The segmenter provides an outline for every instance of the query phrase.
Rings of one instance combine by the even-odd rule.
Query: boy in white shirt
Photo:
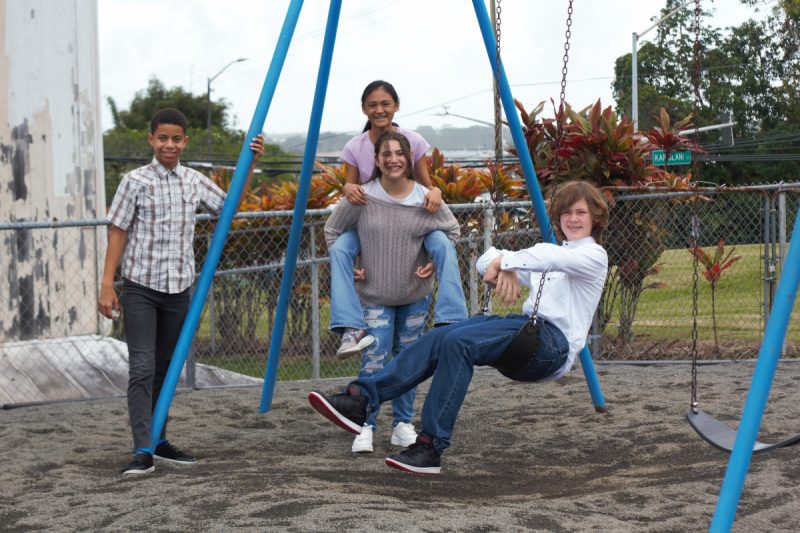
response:
[[[520,282],[531,287],[531,293],[523,306],[524,315],[478,315],[464,321],[432,330],[401,352],[379,372],[368,377],[361,376],[349,384],[344,393],[329,396],[315,391],[308,395],[313,408],[347,431],[358,434],[369,409],[388,401],[432,376],[431,386],[422,411],[422,429],[415,443],[405,450],[385,460],[388,466],[412,473],[440,474],[440,455],[450,446],[450,437],[476,365],[494,366],[511,379],[519,381],[541,381],[557,379],[568,373],[579,350],[583,347],[604,286],[608,265],[606,250],[598,243],[608,223],[608,207],[600,191],[588,182],[572,181],[560,187],[549,210],[557,235],[563,242],[562,246],[544,242],[517,252],[489,248],[478,261],[477,267],[483,278],[508,305],[520,297]],[[545,280],[537,312],[538,346],[520,360],[509,360],[510,354],[504,353],[518,332],[530,319],[542,274]]]

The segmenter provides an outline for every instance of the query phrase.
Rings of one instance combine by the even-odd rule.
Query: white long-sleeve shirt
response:
[[[558,327],[564,334],[569,344],[569,352],[566,363],[548,379],[558,379],[570,371],[577,354],[585,344],[591,323],[602,293],[608,269],[607,253],[591,236],[575,241],[566,241],[560,246],[548,243],[543,243],[515,252],[490,247],[478,260],[476,266],[479,273],[483,275],[491,262],[501,255],[501,270],[517,272],[521,283],[531,288],[530,294],[523,305],[523,313],[531,316],[542,272],[547,272],[537,315]]]

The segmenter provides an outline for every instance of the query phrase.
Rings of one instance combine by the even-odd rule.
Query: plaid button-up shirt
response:
[[[117,190],[106,219],[115,226],[128,231],[128,239],[122,263],[122,275],[129,280],[157,291],[167,293],[180,293],[193,283],[195,272],[193,244],[196,210],[201,206],[213,214],[219,214],[224,203],[225,193],[203,174],[179,164],[170,172],[154,158],[150,164],[134,170],[124,176]]]

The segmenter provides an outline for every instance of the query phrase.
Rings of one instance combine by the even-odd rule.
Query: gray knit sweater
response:
[[[433,278],[421,279],[415,275],[416,268],[429,262],[423,244],[424,237],[433,230],[442,230],[453,243],[459,237],[459,223],[444,203],[435,213],[430,213],[422,208],[389,203],[368,196],[366,206],[353,205],[344,197],[333,211],[325,226],[325,236],[329,248],[340,235],[353,228],[357,229],[361,245],[360,265],[365,271],[365,280],[356,283],[356,289],[362,304],[394,306],[410,304],[422,298],[433,290]]]

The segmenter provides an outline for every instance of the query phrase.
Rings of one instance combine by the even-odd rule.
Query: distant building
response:
[[[0,0],[0,23],[3,37],[0,41],[0,85],[4,93],[0,99],[0,223],[24,221],[64,221],[104,217],[105,204],[98,64],[97,8],[95,0]],[[101,329],[96,308],[98,274],[105,244],[105,228],[88,227],[83,229],[0,229],[0,342],[93,333]]]

